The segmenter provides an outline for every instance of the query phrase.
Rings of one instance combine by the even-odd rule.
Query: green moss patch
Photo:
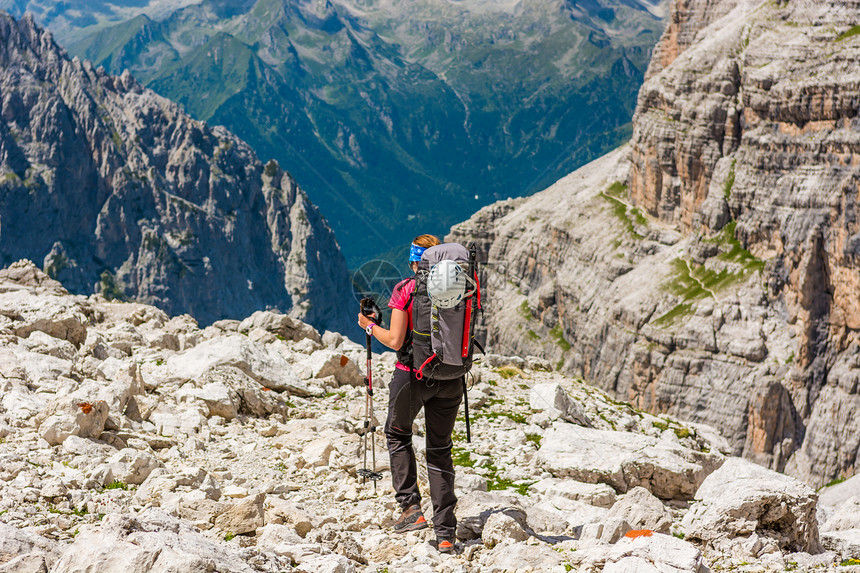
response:
[[[560,322],[550,330],[550,335],[559,347],[565,352],[569,351],[571,347],[570,343],[565,339],[563,332],[563,328]]]

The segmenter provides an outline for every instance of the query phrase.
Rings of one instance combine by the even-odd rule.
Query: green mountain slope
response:
[[[298,179],[329,220],[351,265],[400,247],[419,232],[442,232],[480,207],[497,199],[535,192],[627,138],[637,90],[662,25],[658,7],[633,0],[532,0],[526,3],[503,0],[332,0],[324,3],[301,0],[208,0],[178,9],[159,21],[143,16],[98,29],[69,49],[117,74],[126,68],[158,92],[181,103],[195,117],[226,126],[252,145],[261,157],[274,157]]]

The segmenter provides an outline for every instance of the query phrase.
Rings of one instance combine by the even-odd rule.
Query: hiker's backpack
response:
[[[412,305],[411,359],[416,379],[429,378],[443,380],[457,379],[471,370],[474,345],[474,326],[478,311],[481,307],[475,247],[468,249],[459,243],[444,243],[427,249],[422,255],[415,278],[416,282],[412,297]],[[451,308],[441,308],[434,305],[426,288],[432,267],[444,260],[452,261],[459,264],[470,280],[464,297]]]

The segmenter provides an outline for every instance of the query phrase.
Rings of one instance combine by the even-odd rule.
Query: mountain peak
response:
[[[278,308],[323,327],[339,328],[352,319],[345,305],[330,303],[351,292],[345,264],[330,227],[291,177],[280,172],[264,177],[264,167],[249,146],[224,128],[213,128],[186,115],[177,105],[142,87],[127,70],[119,77],[94,69],[90,61],[71,60],[29,16],[19,21],[0,14],[0,107],[0,259],[5,265],[22,258],[34,261],[77,293],[103,292],[112,297],[147,301],[173,313],[191,313],[204,325],[223,318],[244,316],[257,309]]]

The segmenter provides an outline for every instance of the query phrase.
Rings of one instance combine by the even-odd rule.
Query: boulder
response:
[[[503,495],[491,492],[482,492],[476,491],[466,495],[458,501],[457,510],[458,521],[456,534],[459,539],[466,541],[481,538],[482,532],[487,519],[495,513],[502,513],[512,518],[523,527],[527,524],[526,513],[516,502]]]
[[[599,507],[608,508],[612,507],[616,500],[616,491],[610,486],[603,483],[584,483],[569,479],[545,478],[531,485],[530,490],[546,495],[560,496],[572,500],[581,501],[585,503]]]
[[[692,450],[671,442],[636,433],[593,429],[557,422],[544,435],[538,455],[538,463],[556,478],[568,477],[585,483],[604,483],[623,493],[637,486],[642,486],[661,499],[691,500],[699,486],[710,473],[720,466],[723,460],[722,455]]]
[[[530,407],[534,410],[544,411],[552,419],[559,419],[586,427],[592,427],[592,423],[581,407],[564,389],[560,384],[553,382],[538,384],[531,388],[530,395]]]
[[[860,496],[860,475],[856,475],[837,484],[824,487],[819,490],[818,513],[818,520],[820,524],[824,524],[837,509],[850,499],[856,496]]]
[[[238,331],[245,334],[257,329],[265,330],[274,334],[281,339],[296,341],[308,338],[317,343],[323,343],[320,335],[312,326],[292,317],[272,311],[257,311],[242,321],[238,326]]]
[[[301,561],[293,571],[296,573],[355,573],[355,565],[347,558],[339,554],[331,553],[329,554],[310,557]]]
[[[238,394],[221,381],[204,384],[201,388],[192,390],[188,393],[205,405],[208,417],[219,416],[225,420],[231,420],[237,416],[239,408],[241,404],[241,400]]]
[[[10,571],[47,571],[58,557],[60,548],[56,543],[29,530],[21,529],[0,522],[0,571],[6,568]]]
[[[74,361],[77,350],[73,344],[66,340],[54,337],[41,331],[34,331],[26,338],[21,340],[21,345],[30,352],[51,356],[68,361]]]
[[[613,544],[632,529],[630,525],[622,518],[617,517],[611,518],[606,517],[605,519],[599,522],[590,523],[583,525],[579,531],[578,538],[581,542],[597,542],[603,544]]]
[[[502,544],[489,551],[482,552],[480,558],[480,572],[485,573],[507,573],[511,571],[524,571],[553,573],[557,571],[562,572],[567,570],[565,566],[566,559],[563,555],[545,545],[507,544]]]
[[[156,468],[164,467],[162,463],[147,452],[128,448],[121,450],[112,456],[106,461],[115,480],[128,484],[138,485],[143,483]]]
[[[327,466],[329,463],[331,455],[334,450],[331,441],[325,438],[319,438],[307,444],[303,450],[301,455],[306,464],[312,467]]]
[[[247,562],[247,557],[240,554],[237,546],[215,542],[209,539],[193,527],[155,508],[150,508],[137,515],[131,514],[108,514],[99,526],[83,526],[73,542],[64,552],[53,569],[52,573],[76,573],[82,570],[83,563],[89,573],[151,573],[219,571],[230,571],[234,573],[254,573],[255,569]],[[288,564],[282,564],[283,569],[289,569]]]
[[[695,502],[683,519],[682,526],[688,539],[718,546],[735,539],[754,535],[771,540],[782,550],[815,553],[820,547],[816,512],[817,494],[807,485],[791,477],[772,471],[740,458],[727,458],[721,468],[708,476],[697,492]]]
[[[30,290],[19,289],[0,292],[0,314],[13,319],[13,331],[19,337],[26,338],[33,332],[40,331],[55,338],[68,341],[78,349],[86,340],[89,310],[77,298],[68,295],[48,294],[38,295]]]
[[[284,391],[301,396],[319,395],[323,391],[313,389],[299,379],[291,365],[282,354],[270,347],[250,341],[245,336],[231,334],[226,336],[204,341],[190,350],[170,356],[162,369],[158,369],[151,374],[162,382],[183,382],[200,378],[207,371],[216,367],[231,366],[239,369],[262,386],[277,391]]]
[[[482,476],[465,472],[459,469],[455,474],[455,487],[457,495],[460,496],[467,494],[474,491],[488,491],[488,479]]]
[[[305,379],[312,378],[322,378],[333,376],[339,386],[347,385],[358,387],[364,385],[364,375],[354,361],[344,354],[327,348],[314,352],[299,363],[296,368],[300,376]]]
[[[101,400],[90,402],[74,398],[64,400],[42,424],[39,429],[40,436],[52,445],[60,445],[70,434],[84,438],[97,438],[102,434],[109,412],[109,406],[105,401]]]
[[[596,507],[580,501],[571,500],[558,496],[548,496],[544,499],[525,508],[528,525],[534,532],[551,535],[560,535],[578,532],[585,524],[598,523],[605,519],[607,511],[605,508]]]
[[[133,503],[140,505],[152,504],[157,505],[162,498],[181,487],[201,491],[204,497],[216,501],[221,498],[221,490],[217,481],[202,468],[188,467],[178,472],[170,473],[161,468],[154,469],[140,486],[133,497]]]
[[[266,549],[279,552],[277,548],[286,545],[298,545],[304,543],[303,539],[299,536],[294,528],[284,525],[269,523],[263,527],[262,531],[257,537],[257,541],[256,546],[260,549]]]
[[[228,509],[215,518],[215,526],[222,530],[236,535],[253,532],[259,527],[263,527],[264,523],[264,505],[266,497],[265,493],[258,493],[256,496],[244,498],[231,505]]]
[[[644,488],[640,487],[635,487],[617,501],[608,512],[607,518],[621,518],[627,521],[634,530],[648,529],[661,533],[668,533],[673,520],[671,513],[661,501]]]
[[[313,524],[310,515],[300,506],[277,497],[271,496],[267,498],[265,506],[265,524],[289,525],[297,532],[299,536],[304,537],[312,530]]]
[[[651,535],[641,535],[634,537],[624,537],[614,545],[607,556],[603,572],[626,573],[642,573],[652,571],[656,573],[707,573],[709,569],[703,560],[701,552],[690,543],[672,536],[655,533]]]
[[[860,494],[846,500],[837,506],[825,523],[822,524],[821,531],[831,532],[836,531],[845,531],[855,529],[860,530]]]
[[[503,513],[493,513],[487,519],[482,530],[481,538],[485,547],[490,548],[505,542],[519,542],[527,540],[529,535],[518,521],[512,517]]]
[[[69,377],[73,369],[72,361],[27,350],[25,348],[4,346],[0,348],[0,377],[7,379],[21,379],[37,389],[47,383],[55,383],[61,377]]]

